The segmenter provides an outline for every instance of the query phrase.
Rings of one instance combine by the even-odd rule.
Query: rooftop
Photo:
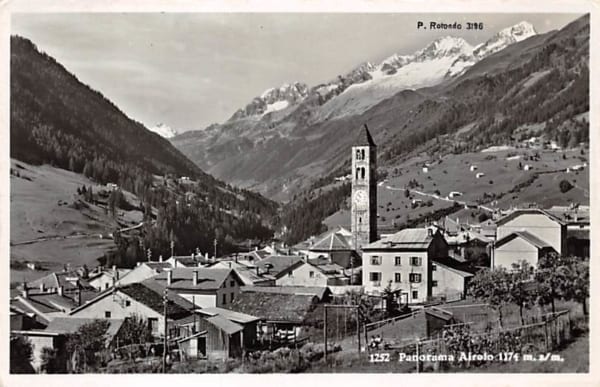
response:
[[[273,293],[276,294],[288,294],[303,295],[316,296],[320,301],[329,294],[331,293],[327,287],[303,286],[244,286],[239,289],[243,292]]]
[[[268,272],[273,275],[276,276],[293,266],[298,264],[299,262],[303,262],[303,258],[300,256],[281,256],[273,255],[265,258],[259,262],[256,263],[256,266],[260,268],[261,272]],[[271,264],[270,268],[266,267]]]
[[[231,269],[209,268],[175,268],[169,271],[172,273],[172,281],[168,288],[195,290],[215,290],[220,288],[224,282],[233,271]],[[163,272],[148,280],[148,282],[153,281],[166,285],[168,275],[167,272]],[[193,284],[194,271],[198,273],[198,281],[197,286]]]
[[[354,144],[356,146],[369,146],[374,147],[376,146],[368,128],[367,124],[364,124],[363,128],[360,129],[359,134]]]
[[[309,314],[314,308],[318,298],[312,295],[282,294],[252,292],[241,292],[233,303],[227,305],[228,309],[256,316],[266,321],[295,323],[298,324],[304,323]]]
[[[496,242],[495,247],[497,248],[503,245],[513,239],[519,237],[523,239],[539,249],[544,248],[552,247],[551,245],[536,236],[532,234],[527,231],[516,231],[502,238]]]
[[[363,250],[374,249],[401,249],[422,250],[426,250],[429,246],[434,237],[430,233],[430,231],[426,228],[407,228],[385,238],[371,243],[363,247]]]

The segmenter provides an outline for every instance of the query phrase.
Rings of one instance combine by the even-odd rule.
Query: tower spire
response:
[[[364,124],[363,128],[360,131],[355,146],[365,146],[376,147],[376,146],[368,128],[367,124]]]

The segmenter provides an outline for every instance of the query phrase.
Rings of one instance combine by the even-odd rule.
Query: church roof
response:
[[[355,146],[368,146],[375,147],[376,145],[374,142],[372,137],[366,124],[365,123],[363,129],[361,129],[359,135],[355,144]]]

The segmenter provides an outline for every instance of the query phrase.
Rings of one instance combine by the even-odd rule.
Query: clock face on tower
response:
[[[356,206],[360,208],[366,208],[368,204],[368,198],[366,192],[365,192],[361,190],[355,192],[353,199]]]

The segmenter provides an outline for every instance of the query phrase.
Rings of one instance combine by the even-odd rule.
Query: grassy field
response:
[[[429,212],[452,206],[452,199],[444,201],[451,191],[457,191],[463,194],[455,199],[472,204],[482,199],[485,194],[505,194],[495,203],[488,203],[487,207],[507,209],[513,206],[526,206],[534,202],[545,208],[554,205],[568,205],[571,201],[589,206],[589,167],[577,172],[560,172],[541,174],[529,185],[522,188],[517,192],[509,193],[515,186],[528,181],[535,173],[560,170],[587,162],[587,150],[581,156],[581,149],[561,151],[539,150],[521,148],[494,152],[465,153],[456,155],[452,154],[433,161],[426,155],[412,158],[388,170],[388,179],[378,185],[378,211],[380,227],[390,227],[393,223],[400,224]],[[350,210],[344,209],[327,218],[325,222],[330,228],[339,225],[350,227]],[[475,215],[482,211],[465,210],[453,215],[478,223]],[[559,182],[564,179],[570,181],[575,187],[563,194],[559,188]],[[431,200],[431,206],[410,207],[414,198],[426,202]],[[420,186],[410,189],[410,197],[405,197],[404,189],[413,180]],[[526,171],[518,167],[520,162],[522,167],[529,164],[533,169]],[[431,163],[426,174],[422,169],[425,163]],[[528,160],[537,153],[540,157],[538,161]],[[476,178],[476,173],[485,173],[484,177]],[[474,171],[470,170],[471,165],[478,168]],[[438,199],[426,195],[438,195]],[[417,191],[427,194],[421,196]]]
[[[120,212],[116,219],[107,213],[104,207],[84,202],[77,196],[77,188],[84,185],[98,192],[102,187],[81,175],[47,165],[35,166],[11,159],[11,168],[20,175],[10,175],[10,262],[37,262],[46,270],[21,270],[11,269],[11,282],[34,279],[69,264],[74,267],[86,264],[93,267],[97,264],[96,259],[102,256],[106,251],[115,247],[114,242],[105,237],[117,228],[127,225],[131,225],[141,222],[142,216],[140,211]],[[125,192],[128,201],[135,206],[138,200],[131,193]]]

